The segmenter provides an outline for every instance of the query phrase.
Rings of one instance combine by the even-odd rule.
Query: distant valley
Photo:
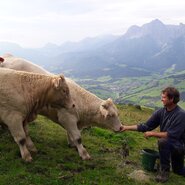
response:
[[[37,64],[54,73],[63,73],[67,76],[73,79],[87,89],[103,98],[111,97],[118,103],[130,103],[154,107],[161,106],[160,99],[160,92],[163,87],[170,85],[176,86],[180,90],[182,97],[181,104],[184,108],[185,92],[185,25],[181,23],[178,25],[165,25],[160,20],[156,19],[139,27],[135,25],[131,26],[125,34],[119,36],[109,35],[93,38],[87,38],[79,42],[71,42],[65,43],[59,46],[51,43],[42,48],[23,48],[15,43],[0,42],[1,55],[8,53],[27,59]]]

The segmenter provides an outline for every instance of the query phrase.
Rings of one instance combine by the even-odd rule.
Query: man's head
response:
[[[178,90],[176,88],[172,87],[168,87],[162,90],[161,101],[163,102],[164,106],[168,106],[172,104],[177,104],[179,102],[180,98],[180,94]]]

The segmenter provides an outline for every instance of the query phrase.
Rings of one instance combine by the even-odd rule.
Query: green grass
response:
[[[65,130],[56,124],[43,117],[39,116],[36,121],[29,125],[30,129],[30,134],[39,152],[33,156],[33,162],[29,163],[23,162],[20,156],[18,147],[7,130],[0,129],[0,185],[62,185],[62,184],[69,185],[118,185],[122,184],[135,185],[140,185],[145,184],[152,185],[156,184],[154,180],[156,173],[148,173],[151,179],[148,183],[141,182],[130,179],[127,175],[136,170],[143,169],[141,163],[141,153],[142,148],[151,148],[156,149],[156,139],[146,139],[143,137],[143,133],[133,132],[118,133],[117,134],[110,131],[98,128],[91,128],[83,130],[82,135],[82,140],[92,158],[90,161],[83,161],[80,159],[76,150],[68,147],[67,143]],[[150,116],[154,110],[143,107],[141,111],[134,106],[128,105],[119,105],[120,116],[122,123],[130,125],[146,121]],[[174,185],[183,185],[185,179],[171,173],[170,180],[165,184]],[[129,156],[125,156],[125,151],[129,151]]]

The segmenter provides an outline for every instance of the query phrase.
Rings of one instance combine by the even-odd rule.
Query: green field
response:
[[[65,130],[56,124],[41,116],[39,116],[37,120],[29,125],[30,129],[30,134],[38,150],[37,154],[33,155],[33,162],[29,163],[23,162],[20,156],[18,147],[13,140],[7,129],[0,128],[0,185],[63,185],[61,184],[70,185],[118,185],[122,184],[135,185],[143,184],[152,185],[156,184],[154,177],[156,176],[156,172],[146,172],[150,179],[146,182],[132,179],[129,175],[131,173],[135,170],[143,170],[141,162],[141,149],[146,148],[157,149],[156,139],[145,139],[142,133],[134,132],[127,132],[118,134],[99,128],[91,128],[83,130],[82,135],[82,140],[92,158],[91,160],[83,161],[80,159],[76,150],[68,147],[67,143]],[[152,109],[142,107],[142,111],[135,106],[127,105],[118,105],[121,121],[125,124],[133,124],[146,121],[152,113]],[[168,185],[183,185],[185,179],[172,173],[171,173],[169,182],[165,183]]]
[[[151,76],[132,77],[127,77],[116,79],[112,79],[109,77],[104,77],[97,79],[89,80],[81,79],[80,82],[77,78],[76,80],[78,84],[78,81],[84,88],[104,99],[111,97],[116,103],[129,104],[138,104],[140,105],[154,108],[163,106],[162,105],[160,99],[161,90],[168,86],[173,86],[179,89],[180,93],[184,96],[181,97],[181,104],[183,108],[185,108],[184,104],[185,100],[185,72],[179,72],[179,73],[168,75],[163,75],[155,74]]]

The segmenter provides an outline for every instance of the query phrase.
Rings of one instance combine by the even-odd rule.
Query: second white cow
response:
[[[95,126],[112,130],[116,132],[122,131],[123,127],[118,116],[118,111],[116,107],[111,99],[103,100],[81,87],[72,80],[68,78],[66,78],[67,85],[69,86],[71,97],[75,105],[76,113],[70,111],[65,109],[54,109],[50,107],[44,107],[39,113],[46,116],[53,121],[59,124],[66,129],[67,133],[68,139],[69,144],[76,147],[80,156],[83,160],[90,159],[90,155],[89,154],[82,144],[81,135],[81,131],[84,127]],[[52,74],[40,67],[24,59],[15,57],[10,55],[5,55],[7,56],[3,56],[4,60],[0,67],[10,68],[18,70],[32,71],[44,74]]]

